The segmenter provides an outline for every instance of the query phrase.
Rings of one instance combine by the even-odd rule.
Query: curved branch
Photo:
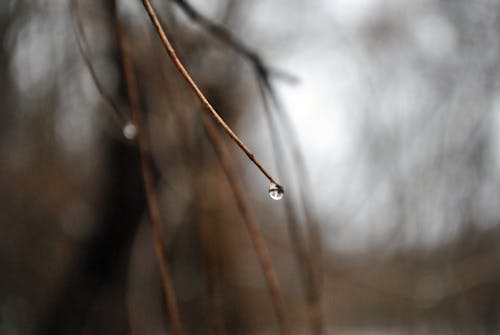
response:
[[[158,33],[164,48],[176,67],[195,93],[206,110],[208,110],[211,115],[215,120],[241,149],[243,150],[248,157],[269,180],[270,182],[282,187],[270,174],[256,158],[254,155],[242,141],[225,122],[216,111],[201,91],[189,74],[179,59],[164,30],[150,1],[151,0],[142,0],[144,6],[152,22]]]

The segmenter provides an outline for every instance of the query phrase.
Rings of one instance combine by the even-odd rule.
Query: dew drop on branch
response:
[[[123,128],[122,130],[124,137],[130,140],[136,139],[135,138],[137,134],[137,129],[135,125],[131,122],[127,122]]]
[[[281,186],[274,183],[271,183],[269,189],[269,196],[274,200],[278,200],[282,199],[284,194],[284,190]]]

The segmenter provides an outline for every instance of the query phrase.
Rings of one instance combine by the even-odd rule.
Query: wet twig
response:
[[[247,156],[262,173],[268,178],[270,182],[282,187],[254,156],[254,155],[242,141],[225,122],[219,115],[204,95],[191,77],[178,57],[167,36],[159,20],[155,10],[150,1],[151,0],[142,0],[145,8],[156,30],[167,53],[181,74],[195,93],[204,107],[210,114],[213,118],[224,130],[239,147],[244,151]]]

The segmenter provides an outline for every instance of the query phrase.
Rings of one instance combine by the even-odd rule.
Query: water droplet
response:
[[[282,199],[284,194],[284,190],[281,186],[274,183],[271,183],[269,189],[269,193],[270,197],[274,200],[278,200]]]
[[[135,138],[137,134],[137,129],[135,125],[131,122],[127,122],[123,128],[122,132],[123,132],[124,137],[130,140],[136,139]]]

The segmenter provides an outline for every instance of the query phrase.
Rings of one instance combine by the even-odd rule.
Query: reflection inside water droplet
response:
[[[282,199],[284,194],[284,190],[281,186],[274,183],[271,183],[269,189],[269,196],[274,200],[278,200]]]
[[[135,138],[137,134],[137,129],[135,125],[131,122],[127,122],[123,128],[122,132],[123,132],[124,137],[130,140],[136,139]]]

